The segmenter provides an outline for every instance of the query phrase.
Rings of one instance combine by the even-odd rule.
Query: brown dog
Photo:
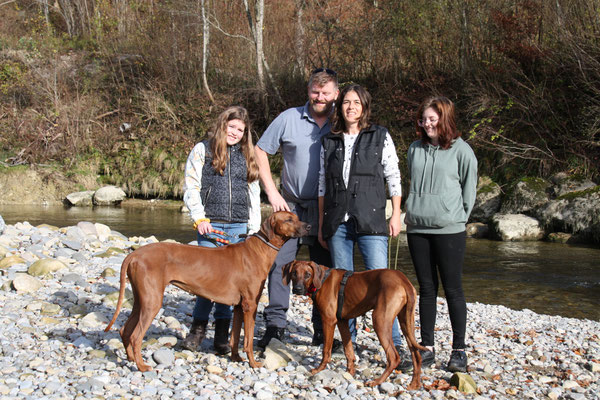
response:
[[[327,268],[313,262],[295,261],[284,266],[283,280],[286,284],[291,280],[293,284],[292,290],[294,294],[303,295],[312,294],[314,303],[318,307],[323,323],[324,342],[322,363],[311,373],[316,373],[324,369],[330,360],[336,322],[342,338],[347,364],[347,371],[354,376],[355,371],[353,346],[351,340],[348,320],[363,315],[369,310],[373,310],[372,317],[375,330],[385,351],[387,360],[386,368],[380,377],[367,383],[368,386],[380,385],[388,377],[401,360],[392,340],[392,326],[394,318],[398,317],[404,335],[411,353],[414,368],[413,377],[407,389],[414,390],[421,387],[421,354],[416,350],[427,350],[416,341],[414,334],[414,319],[416,303],[416,291],[406,276],[401,271],[379,269],[355,273],[348,278],[345,288],[343,306],[339,321],[336,315],[338,308],[338,294],[345,271],[334,269],[326,277]]]
[[[244,330],[244,347],[250,366],[256,368],[261,366],[255,361],[253,353],[253,338],[257,306],[265,281],[279,249],[289,238],[307,235],[311,226],[300,221],[296,215],[289,212],[281,211],[273,214],[263,223],[259,232],[251,236],[244,242],[216,248],[210,248],[172,243],[157,243],[141,247],[126,257],[122,264],[120,278],[120,292],[117,307],[112,319],[105,331],[109,330],[117,318],[123,301],[127,274],[132,287],[134,302],[131,314],[120,332],[129,361],[135,361],[139,370],[144,372],[152,369],[142,360],[141,347],[143,338],[152,321],[162,306],[164,291],[167,285],[172,284],[193,294],[210,299],[218,303],[234,305],[234,310],[231,340],[231,360],[241,361],[238,351],[238,346],[243,316]]]

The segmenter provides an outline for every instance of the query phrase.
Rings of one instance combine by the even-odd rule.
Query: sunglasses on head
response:
[[[314,70],[313,69],[312,74],[320,73],[321,72],[325,72],[329,75],[333,76],[337,76],[337,74],[334,70],[327,68],[318,68]]]

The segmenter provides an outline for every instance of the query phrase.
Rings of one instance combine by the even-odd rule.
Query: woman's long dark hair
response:
[[[358,125],[359,129],[365,129],[370,125],[371,107],[371,96],[367,90],[358,84],[351,84],[343,88],[335,104],[335,111],[332,120],[332,126],[331,133],[338,134],[348,131],[346,125],[343,115],[342,105],[345,97],[349,92],[355,92],[359,97],[362,107],[362,113]]]

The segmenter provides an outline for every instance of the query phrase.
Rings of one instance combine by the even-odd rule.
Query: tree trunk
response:
[[[207,78],[207,70],[209,51],[208,47],[209,45],[210,32],[208,19],[206,15],[205,4],[205,0],[200,1],[203,31],[202,70],[202,75],[203,85],[206,92],[209,98],[214,105],[215,101],[209,86]]]
[[[306,78],[305,64],[304,60],[305,54],[305,46],[306,36],[304,27],[303,22],[303,17],[304,9],[306,5],[306,0],[296,0],[296,8],[297,12],[296,17],[295,44],[294,42],[296,68],[303,79]]]

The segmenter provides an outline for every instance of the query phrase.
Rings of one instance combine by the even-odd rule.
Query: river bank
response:
[[[337,356],[328,369],[313,377],[309,372],[320,360],[320,349],[309,345],[311,336],[310,307],[306,298],[293,296],[285,345],[293,360],[278,369],[251,369],[246,362],[233,363],[226,357],[216,356],[211,348],[212,329],[199,352],[183,351],[178,342],[187,334],[194,297],[172,286],[167,289],[163,308],[147,334],[143,355],[157,366],[154,371],[141,374],[133,363],[126,361],[117,329],[104,333],[103,329],[114,311],[118,277],[111,275],[110,270],[117,272],[130,247],[154,241],[154,238],[126,237],[101,224],[81,223],[75,226],[58,229],[48,226],[34,227],[25,222],[8,225],[0,240],[0,245],[7,251],[2,261],[0,340],[0,398],[73,398],[77,397],[128,398],[206,398],[245,399],[294,398],[385,399],[390,397],[431,399],[444,398],[559,398],[574,399],[597,398],[600,394],[600,322],[538,314],[528,310],[517,311],[501,306],[469,303],[469,374],[475,381],[478,393],[467,395],[449,387],[450,374],[444,368],[450,352],[450,329],[445,302],[440,297],[436,351],[437,357],[436,367],[425,370],[423,376],[424,389],[413,392],[404,391],[410,375],[395,373],[378,388],[366,388],[362,383],[381,371],[384,358],[375,335],[361,329],[357,342],[364,347],[359,353],[357,375],[353,378],[345,374],[345,359]],[[35,261],[48,258],[55,260],[53,271],[42,277],[34,277],[26,273]],[[256,337],[261,336],[265,326],[260,312],[266,305],[264,295],[258,311]],[[20,280],[34,280],[34,290],[21,286]],[[123,310],[116,324],[120,328],[129,313]]]

